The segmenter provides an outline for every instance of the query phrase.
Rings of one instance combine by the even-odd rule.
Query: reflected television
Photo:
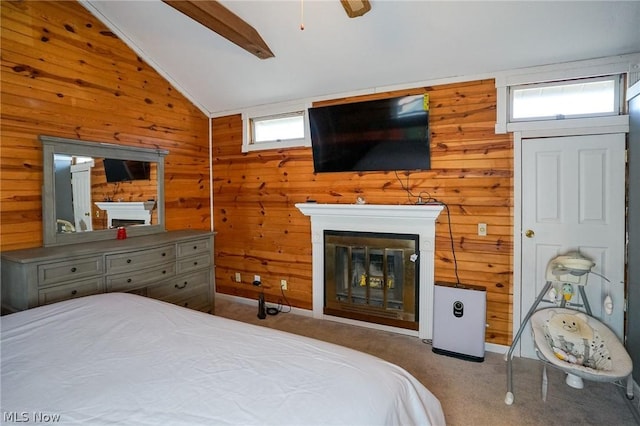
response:
[[[106,178],[107,182],[112,183],[139,180],[150,180],[150,163],[145,161],[114,159],[105,158],[103,161]]]

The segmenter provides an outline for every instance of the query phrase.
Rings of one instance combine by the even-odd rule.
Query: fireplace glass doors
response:
[[[324,234],[325,262],[325,314],[415,330],[419,329],[417,316],[419,258],[418,235],[359,232],[331,231],[326,230]]]

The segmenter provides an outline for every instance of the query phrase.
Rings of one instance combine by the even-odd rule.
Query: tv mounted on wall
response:
[[[104,158],[103,163],[107,182],[111,183],[127,181],[142,180],[150,180],[150,163],[145,161],[140,161]]]
[[[409,170],[429,170],[430,164],[428,98],[423,95],[412,95],[386,99],[310,108],[309,115],[314,169],[316,173],[335,172]]]

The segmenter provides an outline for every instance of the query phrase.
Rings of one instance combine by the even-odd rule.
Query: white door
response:
[[[75,228],[77,232],[92,231],[91,202],[91,168],[95,163],[92,161],[71,165],[72,186],[73,208],[74,214]]]
[[[577,250],[595,262],[594,271],[608,278],[610,282],[594,274],[589,274],[585,290],[593,315],[608,325],[619,337],[623,338],[624,316],[624,283],[625,203],[625,134],[620,134],[597,135],[526,139],[522,140],[522,273],[521,314],[523,318],[534,303],[536,298],[546,283],[545,272],[548,262],[557,255]],[[524,332],[522,336],[521,355],[536,358],[530,332]],[[607,315],[604,309],[604,299],[608,294],[613,299],[613,314]],[[578,289],[575,285],[575,294],[570,302],[583,303],[578,293]],[[543,302],[538,307],[553,306]]]

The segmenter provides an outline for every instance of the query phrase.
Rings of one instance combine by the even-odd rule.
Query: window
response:
[[[631,78],[632,70],[637,69],[640,59],[640,54],[633,54],[510,70],[495,75],[497,100],[495,133],[526,132],[530,136],[534,135],[538,136],[563,135],[587,132],[595,133],[628,131],[629,117],[625,110],[625,79]]]
[[[617,115],[621,112],[620,93],[620,76],[611,76],[606,77],[511,86],[510,90],[510,117],[512,121],[557,120],[568,118],[579,118]]]
[[[252,143],[256,143],[275,142],[287,140],[304,139],[304,112],[295,112],[293,113],[276,116],[261,117],[251,119],[252,125]]]
[[[310,146],[310,141],[308,128],[307,107],[302,105],[290,105],[288,106],[273,106],[254,109],[243,113],[244,130],[243,135],[243,152],[258,150],[273,149],[302,146]]]

